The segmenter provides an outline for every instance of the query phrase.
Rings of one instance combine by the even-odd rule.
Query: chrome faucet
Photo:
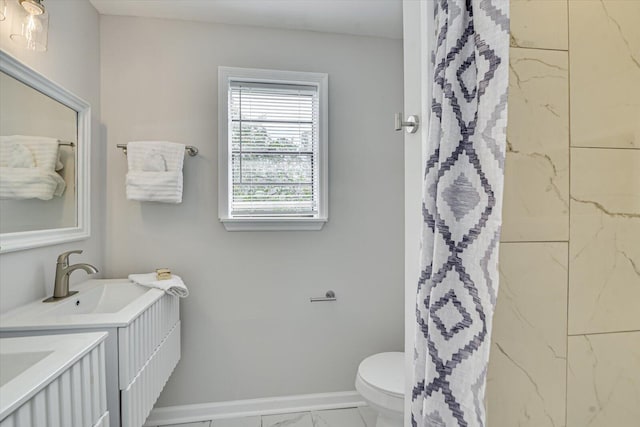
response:
[[[68,297],[78,292],[76,291],[69,291],[69,277],[72,272],[78,269],[82,269],[90,274],[98,273],[98,269],[89,264],[81,263],[69,265],[69,256],[72,254],[81,254],[83,250],[74,250],[65,252],[58,256],[57,261],[53,296],[46,299],[42,302],[54,302]]]

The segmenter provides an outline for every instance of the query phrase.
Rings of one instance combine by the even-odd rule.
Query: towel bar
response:
[[[189,155],[189,156],[193,156],[192,157],[197,155],[199,151],[197,147],[193,146],[186,146],[185,149]],[[127,145],[125,144],[117,144],[117,148],[122,149],[123,149],[125,154],[127,153]]]
[[[337,299],[334,291],[330,290],[326,292],[325,297],[314,297],[310,298],[310,302],[319,302],[332,301],[336,301]]]

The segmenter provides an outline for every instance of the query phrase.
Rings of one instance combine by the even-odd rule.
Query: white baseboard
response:
[[[160,408],[154,408],[145,423],[144,427],[151,427],[210,420],[299,412],[356,407],[367,405],[357,391],[339,392],[288,396],[221,402],[175,406]]]

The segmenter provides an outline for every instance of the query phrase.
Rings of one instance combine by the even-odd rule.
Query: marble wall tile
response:
[[[262,419],[262,427],[313,427],[313,424],[310,412],[303,412],[301,413],[293,413],[273,415],[263,416]]]
[[[487,379],[488,425],[495,427],[527,426],[532,427],[556,427],[564,425],[565,415],[566,339],[567,272],[568,244],[564,242],[551,243],[512,243],[500,244],[500,287],[494,321],[489,371]]]
[[[568,388],[567,427],[637,427],[640,423],[640,332],[569,336],[569,365]]]
[[[637,312],[640,305],[640,150],[602,149],[573,148],[571,154],[571,222],[569,300],[569,334],[640,330],[640,317]]]
[[[534,48],[568,50],[568,39],[567,0],[511,0],[510,4],[511,26],[511,43],[512,47]]]
[[[640,24],[640,1],[618,0],[583,1],[571,0],[569,2],[570,32],[571,100],[571,146],[640,148]]]
[[[312,411],[311,414],[313,423],[313,427],[366,427],[364,422],[357,408],[349,408],[345,409],[338,409],[318,411]]]
[[[568,61],[567,52],[526,49],[510,49],[509,119],[507,133],[507,155],[505,169],[505,184],[503,216],[502,241],[568,241],[569,157]]]

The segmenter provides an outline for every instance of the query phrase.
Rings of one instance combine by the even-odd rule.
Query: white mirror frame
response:
[[[4,253],[44,246],[85,239],[90,236],[90,156],[91,134],[91,109],[90,104],[34,70],[28,67],[4,51],[0,50],[0,70],[49,97],[63,104],[77,112],[76,177],[77,226],[73,227],[8,233],[0,233],[0,253]]]

